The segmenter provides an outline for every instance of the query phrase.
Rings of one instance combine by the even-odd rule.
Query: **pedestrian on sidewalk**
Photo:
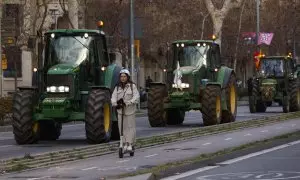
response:
[[[111,102],[112,100],[112,106],[115,106],[117,110],[118,116],[118,121],[119,131],[121,135],[121,128],[123,127],[123,144],[124,150],[131,151],[132,151],[132,146],[135,144],[136,140],[136,122],[135,118],[136,112],[136,105],[138,104],[140,96],[137,88],[135,84],[131,81],[130,76],[130,72],[126,69],[122,69],[119,74],[120,81],[119,82],[116,86],[113,92]],[[123,126],[122,125],[122,115],[123,117]],[[122,108],[124,108],[123,111],[125,113],[122,113]]]

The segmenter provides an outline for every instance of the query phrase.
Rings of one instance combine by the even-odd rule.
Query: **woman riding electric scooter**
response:
[[[130,72],[126,69],[122,69],[119,74],[120,82],[116,86],[113,92],[111,101],[113,106],[116,107],[118,114],[118,123],[120,135],[120,140],[119,157],[123,159],[123,154],[128,153],[132,156],[134,155],[134,146],[136,139],[136,124],[135,119],[136,109],[136,105],[138,104],[140,96],[138,90],[136,86],[130,79]]]

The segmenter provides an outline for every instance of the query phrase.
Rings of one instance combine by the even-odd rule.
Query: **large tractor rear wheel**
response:
[[[290,104],[289,95],[288,97],[287,95],[283,97],[283,100],[282,105],[283,111],[284,113],[288,113],[290,109]]]
[[[41,121],[39,122],[40,128],[40,140],[57,140],[61,134],[62,126],[62,124],[54,121],[50,121],[44,120],[46,121]]]
[[[291,112],[299,111],[300,109],[300,90],[298,86],[298,81],[296,80],[292,81],[291,81],[289,85],[290,101],[290,107],[289,107]]]
[[[165,111],[166,115],[167,124],[170,125],[178,125],[183,123],[185,115],[185,112],[178,109],[169,109]]]
[[[250,97],[249,98],[249,104],[250,112],[252,113],[261,112],[265,112],[267,108],[266,104],[260,100],[258,100],[259,98],[259,86],[257,82],[255,81],[253,81],[252,88],[252,92]]]
[[[15,93],[13,101],[12,116],[13,121],[12,119],[13,132],[15,140],[18,144],[32,144],[37,142],[39,138],[39,123],[34,121],[33,120],[34,92],[30,91],[19,91]]]
[[[110,92],[106,90],[99,89],[95,89],[90,92],[87,102],[87,105],[85,115],[85,126],[87,141],[92,144],[96,144],[106,142],[110,141],[111,135],[112,121],[111,116],[112,112],[111,103]]]
[[[222,123],[227,123],[234,122],[236,118],[237,110],[237,91],[236,78],[234,74],[233,73],[230,77],[228,84],[226,88],[226,102],[228,110],[226,110],[222,111]]]
[[[164,103],[164,99],[167,95],[166,87],[162,85],[154,85],[149,89],[148,100],[148,116],[149,122],[151,127],[161,127],[166,126],[166,121],[164,115],[164,106],[163,108]]]
[[[220,124],[222,115],[221,102],[221,88],[218,86],[210,85],[205,88],[204,93],[202,101],[202,112],[203,122],[205,126]]]

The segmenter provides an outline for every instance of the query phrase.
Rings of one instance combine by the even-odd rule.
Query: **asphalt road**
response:
[[[193,171],[187,172],[187,176],[183,178],[179,178],[178,180],[274,180],[291,179],[300,180],[300,168],[299,164],[300,156],[300,141],[294,141],[294,143],[290,143],[266,150],[254,153],[253,154],[237,158],[226,162],[221,166],[215,166],[198,169]],[[175,180],[177,178],[171,177],[171,179]],[[203,172],[195,173],[198,171],[202,171]],[[194,173],[193,175],[188,175]]]
[[[0,179],[34,180],[43,179],[60,179],[69,180],[74,179],[99,180],[100,178],[125,173],[133,172],[137,170],[154,167],[158,165],[180,160],[184,160],[189,158],[193,158],[201,154],[211,153],[219,151],[225,148],[230,148],[251,142],[265,139],[295,131],[300,130],[300,121],[297,119],[256,128],[247,129],[223,134],[197,138],[190,140],[168,144],[161,146],[141,149],[137,150],[134,157],[130,157],[127,153],[123,159],[119,159],[117,153],[102,156],[73,162],[58,166],[48,168],[44,168],[25,172],[0,176]],[[247,168],[246,164],[239,168]],[[175,180],[172,176],[170,180]],[[295,160],[299,159],[298,155],[298,159],[295,156]],[[299,150],[295,153],[299,154]],[[277,158],[278,162],[281,158]],[[256,165],[257,167],[261,167],[260,165]],[[253,168],[256,166],[252,164]],[[295,162],[293,165],[296,166]]]
[[[62,133],[60,139],[56,141],[41,141],[37,144],[29,145],[17,145],[14,140],[12,132],[0,132],[0,159],[4,159],[18,157],[23,157],[26,153],[31,155],[53,151],[57,151],[66,149],[70,149],[89,145],[85,142],[85,133],[84,124],[75,124],[73,125],[67,125],[63,126]],[[185,120],[182,126],[172,126],[160,128],[151,128],[148,122],[147,117],[137,117],[137,137],[149,136],[185,129],[202,126],[202,118],[200,112],[189,112],[186,116]],[[247,105],[238,107],[237,121],[242,121],[264,116],[276,115],[282,113],[282,107],[269,107],[266,113],[259,113],[251,114]]]

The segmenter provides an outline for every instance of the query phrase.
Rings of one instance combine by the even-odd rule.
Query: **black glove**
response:
[[[118,103],[116,104],[120,105],[124,105],[125,104],[123,98],[122,98],[116,102]]]
[[[121,99],[117,101],[117,104],[116,109],[120,109],[126,106],[126,103],[125,105],[124,101],[122,97]]]
[[[121,109],[122,107],[122,105],[118,104],[116,107],[116,109]]]

